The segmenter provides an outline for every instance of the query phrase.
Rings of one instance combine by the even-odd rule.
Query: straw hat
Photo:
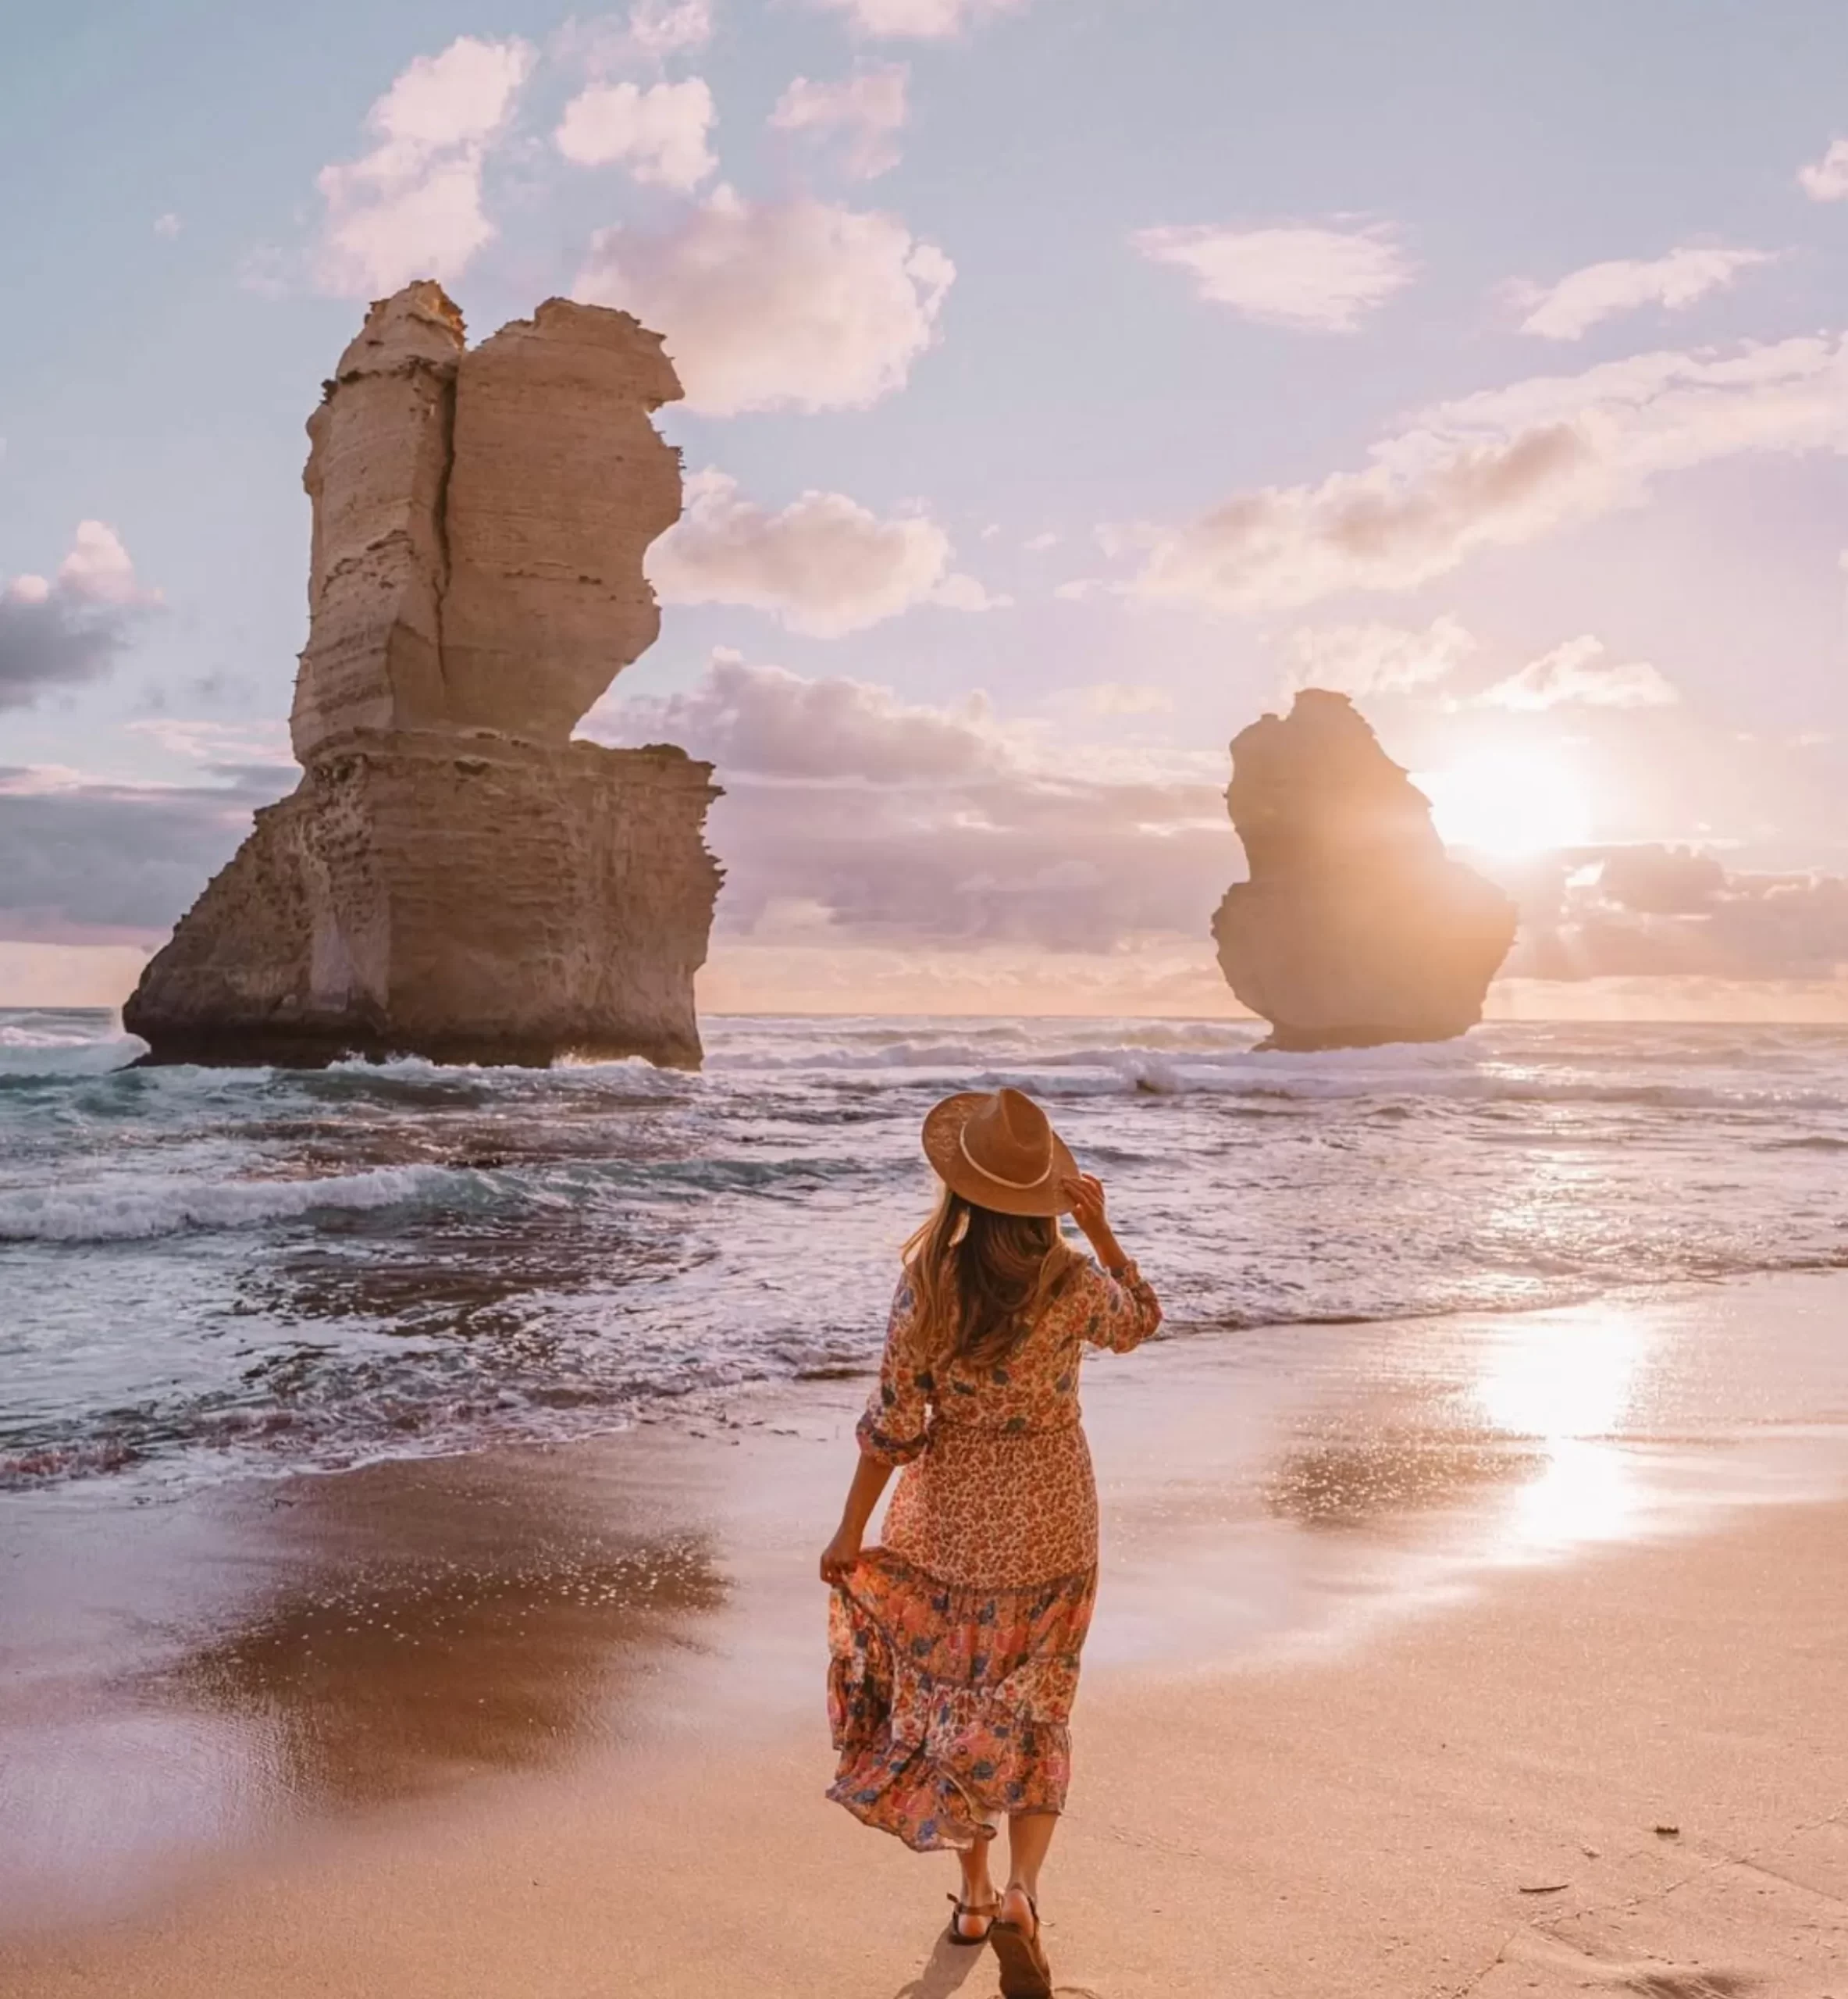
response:
[[[982,1207],[1009,1215],[1052,1216],[1067,1211],[1070,1205],[1061,1184],[1077,1172],[1071,1153],[1056,1134],[1042,1108],[1020,1091],[1005,1087],[995,1092],[962,1092],[941,1101],[927,1114],[923,1129],[923,1149],[940,1178],[955,1193]]]

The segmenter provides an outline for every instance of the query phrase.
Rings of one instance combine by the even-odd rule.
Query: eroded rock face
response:
[[[679,462],[649,419],[680,390],[659,340],[625,314],[554,301],[470,352],[454,306],[427,282],[373,306],[310,422],[311,628],[297,683],[291,737],[305,773],[294,795],[258,814],[254,832],[150,964],[123,1016],[158,1060],[313,1064],[343,1054],[420,1053],[440,1060],[545,1062],[565,1052],[694,1067],[701,1058],[692,981],[703,958],[720,873],[702,839],[712,769],[670,747],[620,751],[571,739],[571,728],[659,628],[642,556],[680,511]]]
[[[659,611],[642,568],[646,549],[680,518],[682,480],[678,454],[660,438],[650,416],[682,392],[657,336],[621,312],[554,299],[488,339],[461,359],[455,382],[454,458],[446,508],[450,579],[443,605],[443,657],[451,714],[459,723],[561,743],[623,667],[654,642]]]
[[[1284,718],[1269,714],[1234,738],[1228,807],[1247,856],[1251,878],[1230,889],[1212,921],[1221,967],[1237,998],[1273,1024],[1268,1048],[1303,1050],[1452,1039],[1479,1021],[1487,987],[1513,941],[1517,914],[1511,897],[1447,855],[1432,824],[1429,802],[1390,757],[1344,695],[1306,689]]]
[[[317,1064],[339,1055],[417,1053],[436,1061],[544,1063],[562,1052],[696,1067],[702,1055],[692,996],[720,875],[701,839],[711,768],[670,747],[624,751],[579,742],[556,750],[484,735],[468,750],[418,735],[360,743],[312,765],[296,793],[258,814],[257,829],[201,896],[152,965],[123,1017],[162,1060]]]
[[[311,636],[301,661],[291,718],[292,747],[304,764],[343,736],[443,725],[449,719],[441,664],[440,611],[448,582],[443,498],[450,471],[455,374],[465,345],[462,318],[438,287],[426,281],[373,306],[307,425],[312,447],[303,479],[312,504],[309,593]]]

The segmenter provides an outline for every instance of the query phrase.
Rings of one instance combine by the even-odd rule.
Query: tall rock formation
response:
[[[293,795],[258,814],[255,829],[150,963],[123,1017],[158,1060],[313,1064],[347,1053],[539,1064],[567,1053],[695,1067],[701,1055],[693,994],[721,875],[702,839],[712,768],[669,746],[625,752],[571,739],[573,726],[659,630],[643,555],[681,511],[678,456],[657,436],[650,415],[682,392],[660,340],[625,314],[555,299],[468,351],[460,314],[435,283],[419,283],[373,306],[309,422],[310,632],[297,681],[290,735],[304,774]]]
[[[1268,714],[1234,738],[1228,808],[1247,856],[1250,879],[1229,889],[1212,924],[1222,969],[1237,998],[1273,1024],[1268,1049],[1305,1050],[1451,1039],[1479,1021],[1486,990],[1513,940],[1517,916],[1512,900],[1480,875],[1448,857],[1432,824],[1430,803],[1383,750],[1373,730],[1344,695],[1311,688],[1298,693],[1287,718]]]

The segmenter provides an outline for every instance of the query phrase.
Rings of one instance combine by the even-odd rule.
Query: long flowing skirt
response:
[[[886,1545],[869,1550],[830,1602],[828,1708],[839,1768],[828,1794],[862,1819],[920,1851],[967,1846],[992,1834],[995,1819],[1015,1812],[1063,1810],[1070,1773],[1070,1720],[1097,1583],[1095,1495],[1082,1432],[1075,1427],[1016,1439],[941,1431],[924,1456],[906,1468],[888,1516]]]

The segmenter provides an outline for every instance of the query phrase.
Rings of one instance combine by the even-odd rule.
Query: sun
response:
[[[1508,857],[1526,856],[1586,844],[1591,838],[1592,814],[1589,796],[1579,772],[1555,750],[1535,747],[1487,749],[1472,754],[1446,769],[1414,776],[1414,782],[1432,802],[1434,826],[1446,845]]]

